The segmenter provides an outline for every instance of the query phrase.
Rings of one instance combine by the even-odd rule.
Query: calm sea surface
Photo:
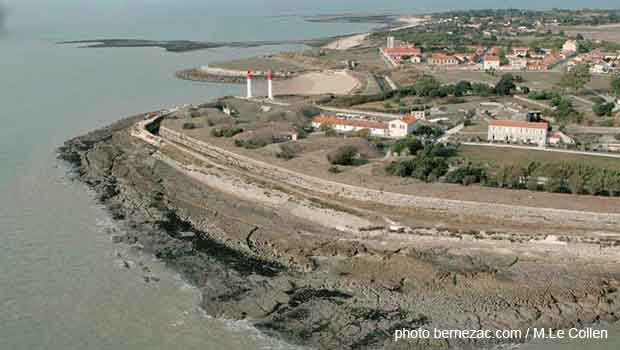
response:
[[[240,87],[180,81],[173,77],[176,70],[231,58],[257,55],[295,47],[275,47],[252,49],[219,49],[180,54],[167,53],[159,49],[84,49],[55,45],[55,41],[113,37],[156,39],[229,40],[310,38],[370,29],[369,24],[306,24],[296,15],[350,11],[425,11],[448,8],[460,2],[414,1],[355,1],[211,0],[207,1],[139,0],[130,1],[112,0],[91,1],[65,0],[4,0],[8,13],[4,34],[0,34],[0,350],[181,349],[290,349],[288,345],[261,336],[245,323],[214,320],[200,312],[198,292],[149,256],[141,256],[111,242],[111,233],[118,229],[84,186],[67,180],[65,165],[55,160],[55,149],[66,139],[111,123],[121,117],[177,104],[202,102],[221,95],[241,93]],[[146,266],[162,281],[147,284],[138,263]],[[579,2],[555,1],[543,7],[570,6]],[[476,7],[497,6],[495,1],[474,1]],[[597,6],[618,7],[615,1],[601,1]],[[131,260],[137,267],[126,269],[122,260]]]

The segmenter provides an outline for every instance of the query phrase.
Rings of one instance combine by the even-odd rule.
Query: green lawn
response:
[[[541,151],[512,149],[508,148],[462,145],[459,150],[459,157],[474,163],[486,163],[488,162],[503,165],[511,165],[516,164],[525,165],[533,161],[543,163],[568,161],[571,162],[582,162],[591,166],[611,169],[620,170],[620,159],[603,157]]]

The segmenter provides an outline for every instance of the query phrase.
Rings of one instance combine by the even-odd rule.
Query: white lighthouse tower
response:
[[[252,88],[252,72],[253,71],[249,70],[247,72],[247,98],[250,99],[253,97]]]
[[[268,99],[270,100],[274,100],[273,89],[273,75],[271,70],[269,70],[267,75],[268,85]]]

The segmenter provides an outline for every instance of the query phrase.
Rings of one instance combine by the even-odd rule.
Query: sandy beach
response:
[[[284,93],[288,95],[292,94],[297,95],[316,95],[332,93],[335,94],[347,94],[360,87],[360,81],[345,71],[325,71],[323,72],[312,72],[300,75],[291,79],[274,82],[274,88],[277,94]]]
[[[371,33],[363,33],[361,34],[357,34],[352,36],[341,38],[329,43],[323,47],[327,49],[340,50],[347,50],[361,45]]]

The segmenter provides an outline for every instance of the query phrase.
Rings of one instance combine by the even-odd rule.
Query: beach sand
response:
[[[360,81],[345,71],[325,71],[323,72],[314,72],[303,74],[292,79],[274,82],[274,88],[276,95],[280,94],[292,95],[316,95],[332,93],[335,94],[347,94],[360,87]]]

